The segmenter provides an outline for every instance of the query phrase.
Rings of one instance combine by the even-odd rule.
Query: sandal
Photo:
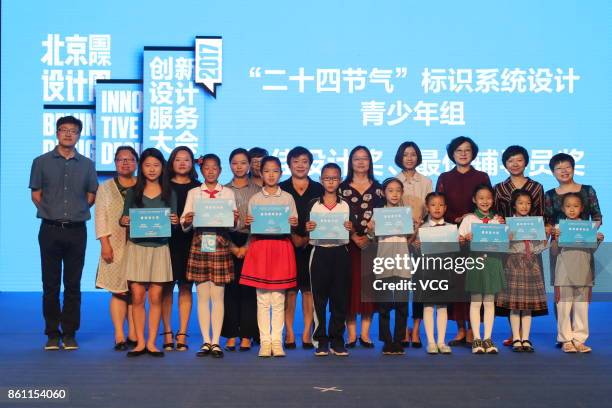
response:
[[[162,348],[166,351],[170,351],[174,350],[174,341],[167,343],[163,343]],[[171,331],[167,331],[167,332],[160,333],[160,335],[164,336],[168,334],[172,335],[173,334]]]
[[[529,340],[523,340],[522,343],[522,347],[523,351],[531,353],[535,351],[535,350],[532,344]]]
[[[521,352],[525,351],[523,346],[521,340],[514,340],[512,343],[512,351],[515,352]]]
[[[208,356],[211,352],[211,348],[212,348],[211,344],[207,343],[204,343],[196,354],[197,357],[203,357]]]
[[[176,350],[179,351],[186,351],[190,348],[189,347],[186,343],[182,343],[178,341],[178,336],[184,336],[185,338],[190,336],[186,333],[182,333],[178,332],[177,333],[175,336],[176,344]]]
[[[219,344],[213,344],[211,347],[210,355],[215,358],[223,358],[224,356],[224,354]]]

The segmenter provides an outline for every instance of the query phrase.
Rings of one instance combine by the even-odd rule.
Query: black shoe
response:
[[[150,356],[155,357],[164,357],[164,352],[162,351],[151,351],[147,349],[147,352]]]
[[[365,348],[371,349],[375,347],[373,343],[363,340],[360,336],[359,341],[359,343]]]
[[[340,344],[338,345],[332,346],[330,349],[331,354],[334,355],[344,357],[350,355],[344,346],[345,345]]]
[[[117,351],[127,351],[129,347],[126,341],[122,341],[117,343],[114,345],[114,350]]]
[[[394,350],[393,345],[392,343],[384,343],[383,347],[382,352],[384,355],[390,355],[394,354]]]
[[[314,349],[314,344],[310,342],[303,342],[302,347],[303,349],[310,350]]]
[[[223,358],[224,356],[224,354],[221,348],[218,344],[213,344],[211,347],[210,355],[214,358]]]
[[[396,342],[398,343],[393,343],[392,346],[393,354],[400,355],[404,355],[405,353],[404,348],[401,344],[401,342]]]
[[[185,338],[190,336],[188,334],[184,333],[177,332],[177,333],[174,338],[175,338],[176,342],[176,350],[179,351],[187,351],[189,348],[187,344],[182,342],[179,342],[178,340],[178,336],[184,336]]]
[[[50,336],[47,341],[44,347],[44,350],[51,351],[59,350],[60,348],[60,338],[55,336]]]
[[[329,348],[328,348],[327,344],[319,344],[315,351],[315,356],[328,356],[329,352]]]
[[[285,349],[291,349],[289,350],[296,349],[296,342],[284,342],[283,346],[284,346]]]
[[[228,345],[224,346],[224,350],[230,352],[235,352],[236,350],[236,346],[226,346]]]
[[[126,353],[127,357],[137,357],[145,354],[149,351],[145,348],[144,349],[137,351],[135,350],[129,351]]]
[[[349,342],[345,344],[346,349],[347,348],[350,348],[351,349],[356,347],[357,340],[354,341],[350,342]]]
[[[411,347],[417,349],[418,349],[422,348],[422,344],[419,340],[419,342],[411,342]]]
[[[62,340],[63,345],[62,346],[64,350],[77,350],[79,347],[77,342],[74,336],[64,336]]]
[[[132,340],[128,338],[126,341],[126,343],[129,348],[133,348],[136,347],[137,343],[137,340]]]
[[[521,340],[517,340],[519,339],[512,341],[512,351],[515,352],[522,352],[524,351]]]
[[[162,348],[167,351],[171,351],[174,350],[174,341],[167,343],[163,343]],[[170,331],[161,333],[159,334],[162,336],[169,334],[171,335],[174,334]]]
[[[450,341],[449,341],[448,345],[451,346],[459,346],[466,345],[467,343],[465,335],[463,338],[459,339],[454,339]]]
[[[203,357],[208,356],[211,352],[211,348],[212,348],[211,344],[207,343],[204,343],[196,354],[197,357]]]
[[[410,347],[410,341],[402,341],[401,344],[402,347],[406,348]]]

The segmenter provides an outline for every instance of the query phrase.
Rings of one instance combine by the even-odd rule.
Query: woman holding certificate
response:
[[[127,192],[123,213],[120,221],[121,225],[130,227],[130,234],[123,265],[132,295],[133,316],[137,339],[137,343],[133,350],[128,352],[128,357],[136,357],[147,353],[155,357],[163,357],[164,353],[155,346],[161,314],[161,304],[163,285],[172,281],[172,269],[168,242],[170,234],[170,224],[178,224],[178,218],[176,214],[176,196],[169,185],[165,173],[165,160],[161,152],[154,148],[148,148],[142,152],[137,181],[134,187]],[[149,331],[146,343],[144,334],[145,326],[145,298],[148,290],[149,303]]]
[[[126,351],[131,346],[136,345],[131,302],[129,301],[128,284],[122,264],[126,245],[126,230],[116,222],[122,215],[126,193],[136,182],[134,174],[138,161],[138,155],[132,147],[122,146],[115,151],[115,161],[116,175],[99,186],[96,196],[95,217],[96,235],[101,244],[101,254],[96,277],[96,287],[106,289],[112,293],[110,304],[111,317],[115,331],[115,351]],[[128,335],[127,340],[124,331],[124,324],[127,317],[128,324]]]
[[[361,314],[361,333],[359,341],[363,347],[370,348],[374,347],[369,335],[372,316],[375,309],[374,304],[369,302],[361,302],[361,252],[370,242],[367,225],[373,214],[373,210],[384,205],[382,186],[374,177],[372,156],[368,148],[364,146],[356,146],[349,154],[349,165],[347,177],[340,185],[339,190],[341,196],[350,206],[350,218],[353,224],[353,231],[350,238],[349,251],[351,262],[351,285],[349,295],[349,305],[347,313],[348,348],[354,348],[357,342],[357,332],[356,315]]]
[[[403,170],[397,177],[403,184],[403,193],[402,200],[404,204],[411,207],[414,222],[416,231],[423,221],[426,215],[427,211],[425,204],[425,199],[428,194],[433,191],[431,179],[419,173],[416,169],[422,162],[422,155],[417,143],[409,141],[403,143],[399,146],[395,156],[395,164]],[[406,336],[402,344],[403,348],[411,344],[415,348],[420,348],[421,344],[419,332],[420,323],[423,318],[423,303],[412,301],[412,315],[414,324],[412,332],[409,327],[406,330]]]
[[[185,231],[195,228],[189,255],[186,275],[188,280],[196,282],[198,298],[198,315],[203,343],[196,356],[203,357],[209,355],[220,359],[224,354],[219,344],[224,314],[224,286],[232,281],[234,272],[230,249],[229,228],[233,227],[238,217],[235,200],[234,191],[218,183],[218,178],[221,172],[221,165],[219,157],[213,154],[207,154],[200,159],[204,184],[189,191],[186,199],[184,211],[181,217],[181,227]]]
[[[478,154],[478,146],[470,137],[461,136],[452,140],[447,147],[448,158],[457,165],[450,171],[442,173],[437,180],[436,191],[444,193],[447,199],[447,211],[445,215],[445,220],[450,223],[459,224],[467,214],[471,213],[473,208],[472,195],[475,188],[479,185],[484,184],[491,186],[489,176],[484,172],[475,169],[471,164]],[[452,346],[471,343],[473,336],[471,328],[466,332],[465,323],[469,321],[469,303],[451,303],[449,309],[449,319],[457,322],[458,331],[456,337],[448,343]]]

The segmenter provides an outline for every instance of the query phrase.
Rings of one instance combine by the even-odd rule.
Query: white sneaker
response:
[[[577,352],[582,353],[588,353],[592,351],[592,348],[588,346],[583,343],[577,342],[578,341],[574,341],[572,342]]]
[[[441,343],[437,345],[438,349],[441,354],[451,354],[452,352],[452,351],[451,347],[444,343]]]
[[[265,342],[261,342],[260,348],[258,356],[261,357],[271,357],[272,355],[272,346],[270,342],[266,341]]]
[[[271,347],[272,351],[272,355],[275,357],[285,357],[286,355],[283,349],[281,341],[273,341]]]

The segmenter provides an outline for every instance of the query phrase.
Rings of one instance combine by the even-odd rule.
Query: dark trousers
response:
[[[86,227],[66,228],[42,223],[40,229],[38,238],[40,248],[42,273],[43,293],[43,314],[45,321],[45,334],[51,337],[58,337],[62,333],[67,336],[74,336],[80,325],[80,316],[81,294],[80,286],[84,262],[87,237]],[[62,281],[64,286],[63,308],[60,304],[60,293]]]
[[[379,339],[385,343],[400,343],[404,340],[407,323],[408,311],[408,293],[404,292],[397,292],[386,302],[382,302],[378,304],[379,318]],[[393,336],[391,335],[390,322],[390,313],[394,309],[394,325]],[[398,282],[401,278],[395,277],[383,279],[386,281],[393,282]],[[416,302],[422,308],[424,304]],[[413,301],[413,309],[415,303]]]
[[[257,320],[257,311],[256,288],[239,284],[243,260],[232,256],[234,264],[234,280],[225,286],[224,299],[224,317],[221,335],[226,338],[251,338],[258,341],[259,337],[259,330]],[[248,234],[241,234],[234,231],[231,235],[232,241],[238,246],[244,245],[248,237]]]
[[[345,245],[333,247],[325,247],[317,246],[313,248],[310,260],[310,276],[315,314],[315,327],[313,338],[319,345],[325,347],[331,343],[332,347],[344,345],[344,328],[348,303],[348,289],[350,285],[350,259]],[[326,332],[327,324],[327,305],[329,301],[330,316],[329,327]]]

